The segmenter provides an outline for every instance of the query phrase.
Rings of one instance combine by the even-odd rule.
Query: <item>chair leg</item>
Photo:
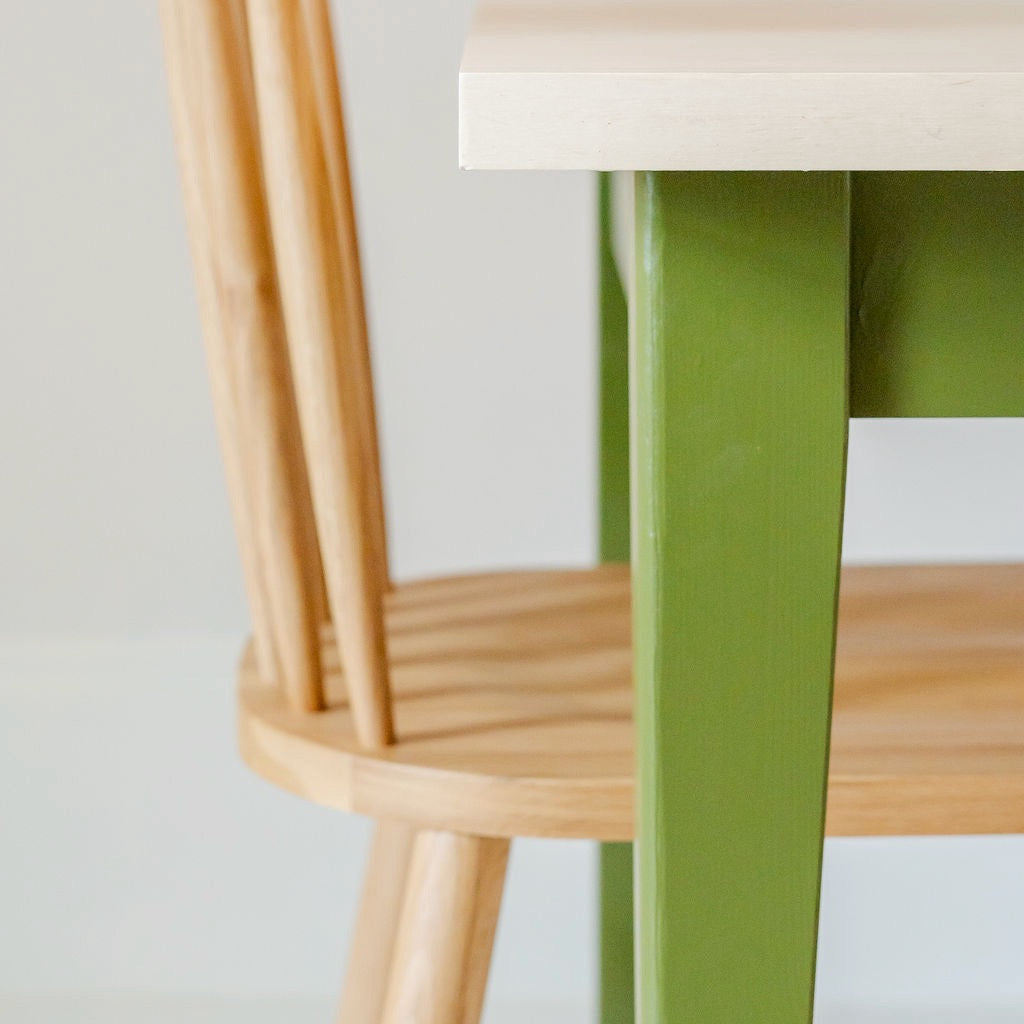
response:
[[[508,858],[509,841],[425,830],[416,836],[407,882],[382,1019],[383,1024],[479,1024]]]
[[[388,977],[405,888],[405,884],[416,832],[409,825],[380,820],[376,825],[368,861],[361,901],[338,1014],[338,1024],[379,1024],[386,994]]]

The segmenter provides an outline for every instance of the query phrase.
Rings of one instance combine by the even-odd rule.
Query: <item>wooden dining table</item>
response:
[[[1024,415],[1024,60],[1024,8],[1010,4],[720,3],[547,0],[484,1],[471,24],[460,73],[460,162],[467,169],[599,170],[600,218],[602,555],[632,561],[637,795],[635,848],[606,846],[602,854],[602,1015],[607,1024],[632,1020],[634,1001],[644,1024],[798,1024],[812,1014],[849,417]]]

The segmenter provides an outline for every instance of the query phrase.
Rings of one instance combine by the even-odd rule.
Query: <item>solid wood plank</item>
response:
[[[626,298],[616,263],[612,175],[598,175],[598,251],[600,346],[599,494],[600,556],[603,562],[628,562],[630,550],[629,443],[628,402],[628,314]],[[602,844],[599,856],[600,888],[600,1017],[603,1024],[631,1024],[634,1009],[632,865],[633,849],[631,844]]]
[[[382,1020],[383,1024],[478,1024],[503,889],[509,844],[507,840],[480,838],[446,832],[423,831],[416,838]]]
[[[855,173],[852,196],[851,361],[851,413],[855,416],[1024,416],[1024,288],[1024,173]]]
[[[307,20],[300,5],[284,0],[249,0],[250,31],[268,199],[291,358],[331,612],[338,635],[360,741],[367,746],[385,746],[395,739],[389,695],[382,602],[389,581],[382,575],[381,528],[373,522],[379,511],[373,485],[378,469],[366,439],[364,379],[351,372],[350,297],[354,287],[345,283],[355,264],[343,255],[345,228],[337,223],[337,182],[328,171],[322,78],[316,74]]]
[[[309,800],[372,816],[403,819],[423,827],[505,836],[529,835],[619,841],[633,838],[634,753],[628,579],[624,567],[606,566],[591,573],[516,573],[432,580],[398,586],[388,600],[388,625],[394,659],[395,715],[404,740],[383,752],[368,751],[357,742],[332,635],[324,633],[328,711],[314,717],[295,712],[245,664],[240,679],[239,725],[243,755],[251,767],[271,781]],[[829,835],[967,834],[1024,832],[1024,565],[845,569],[843,576],[827,822]]]
[[[699,1020],[704,1024],[794,1024],[811,1019],[831,706],[847,426],[847,351],[849,183],[847,174],[649,174],[638,175],[635,337],[631,384],[634,420],[634,623],[637,743],[637,996],[641,1020]]]
[[[539,2],[492,2],[479,6],[465,46],[460,76],[460,159],[463,167],[635,170],[1021,170],[1024,161],[1024,10],[1015,4],[746,3],[543,0]]]
[[[317,711],[323,703],[319,657],[319,627],[324,618],[321,569],[302,458],[261,175],[243,4],[232,2],[165,0],[161,7],[178,147],[210,370],[238,532],[261,653],[261,670],[268,680],[280,680],[296,707]]]
[[[382,1014],[415,833],[413,829],[401,822],[377,821],[367,861],[363,890],[338,1015],[338,1024],[379,1024]]]

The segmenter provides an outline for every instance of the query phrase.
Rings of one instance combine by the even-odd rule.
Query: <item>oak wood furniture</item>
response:
[[[514,572],[394,583],[389,574],[368,344],[338,82],[326,0],[161,0],[172,103],[211,380],[253,620],[239,678],[239,730],[243,756],[258,773],[303,797],[378,819],[340,1014],[343,1022],[471,1024],[480,1017],[510,838],[529,835],[629,841],[635,822],[630,572],[623,564],[584,570]],[[823,478],[797,495],[823,533],[815,543],[789,529],[783,547],[765,545],[759,501],[748,501],[743,524],[730,524],[731,495],[746,482],[750,452],[701,433],[682,446],[698,468],[691,520],[700,546],[688,600],[713,612],[702,627],[678,638],[709,683],[736,675],[721,707],[734,724],[714,723],[716,688],[685,710],[704,731],[675,735],[716,773],[733,756],[751,796],[736,808],[727,782],[713,808],[700,777],[687,765],[678,806],[717,843],[720,817],[732,828],[749,827],[753,800],[777,821],[782,851],[810,890],[821,823],[802,804],[814,786],[821,804],[823,763],[831,641],[843,413],[829,407],[841,391],[842,357],[828,345],[811,361],[798,350],[818,325],[835,329],[842,230],[836,183],[812,180],[806,208],[832,216],[832,244],[812,280],[828,287],[812,314],[794,316],[793,341],[773,355],[784,383],[824,373],[805,403],[797,388],[770,389],[778,427],[798,458],[776,481],[762,473],[755,482],[772,496],[810,467]],[[1013,568],[853,571],[845,577],[827,828],[838,835],[1020,829],[1023,755],[1014,737],[1024,709],[1015,673],[1023,632],[1014,610],[1024,592],[1024,573]],[[621,399],[622,297],[607,280],[603,554],[626,561]],[[657,655],[645,616],[660,609],[700,622],[675,592],[652,600],[650,559],[641,546],[638,622],[645,640],[640,659]],[[743,607],[731,575],[704,587],[729,543],[741,549],[749,590]],[[808,216],[782,271],[800,270],[820,224]],[[641,839],[652,839],[648,818],[650,750],[641,748]],[[764,590],[777,559],[792,560],[807,579]],[[778,862],[765,864],[769,895],[740,894],[770,911]],[[735,648],[727,665],[700,648],[706,640]],[[742,636],[730,635],[718,613],[740,609]],[[788,949],[802,932],[765,919]],[[769,422],[755,441],[781,461]],[[809,458],[801,454],[804,428],[821,428]],[[754,330],[742,355],[761,374]],[[642,698],[659,695],[641,659]],[[642,741],[654,737],[648,709],[641,704]],[[662,707],[664,729],[679,727],[677,709]],[[794,692],[778,697],[772,689],[787,672]],[[793,887],[797,926],[807,893]],[[734,741],[746,729],[751,750],[741,756]],[[753,665],[761,692],[748,700]],[[773,242],[764,227],[748,246]],[[735,863],[727,845],[713,854]]]
[[[823,832],[986,832],[1024,828],[1020,780],[1024,763],[1024,614],[1017,566],[846,572],[836,614],[848,416],[1020,416],[1024,406],[1024,8],[1010,4],[738,3],[508,0],[481,3],[467,41],[460,78],[460,154],[468,168],[586,169],[622,172],[601,182],[602,553],[626,558],[631,500],[636,732],[636,1008],[646,1024],[799,1024],[811,1014]],[[609,1024],[633,1019],[632,857],[627,847],[608,845],[602,855],[602,1019]],[[911,806],[953,807],[959,793],[990,773],[976,755],[1006,757],[998,794],[1005,819],[915,821]],[[909,794],[902,813],[892,817],[880,809],[897,790]],[[856,825],[844,775],[852,768]],[[624,453],[631,426],[632,481]]]

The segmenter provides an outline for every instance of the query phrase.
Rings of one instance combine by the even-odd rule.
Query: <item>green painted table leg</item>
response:
[[[650,1024],[807,1024],[812,1010],[847,429],[849,178],[843,173],[642,173],[636,180],[636,288],[632,353],[634,634],[638,745],[637,970],[639,1019]]]
[[[634,987],[633,920],[633,843],[606,843],[600,849],[600,1024],[633,1024],[635,993]]]
[[[600,554],[602,561],[628,561],[630,544],[628,389],[628,329],[626,299],[614,262],[611,234],[611,175],[599,175],[600,389]],[[600,1017],[602,1024],[632,1024],[634,1003],[633,952],[632,844],[603,844],[600,853]]]

